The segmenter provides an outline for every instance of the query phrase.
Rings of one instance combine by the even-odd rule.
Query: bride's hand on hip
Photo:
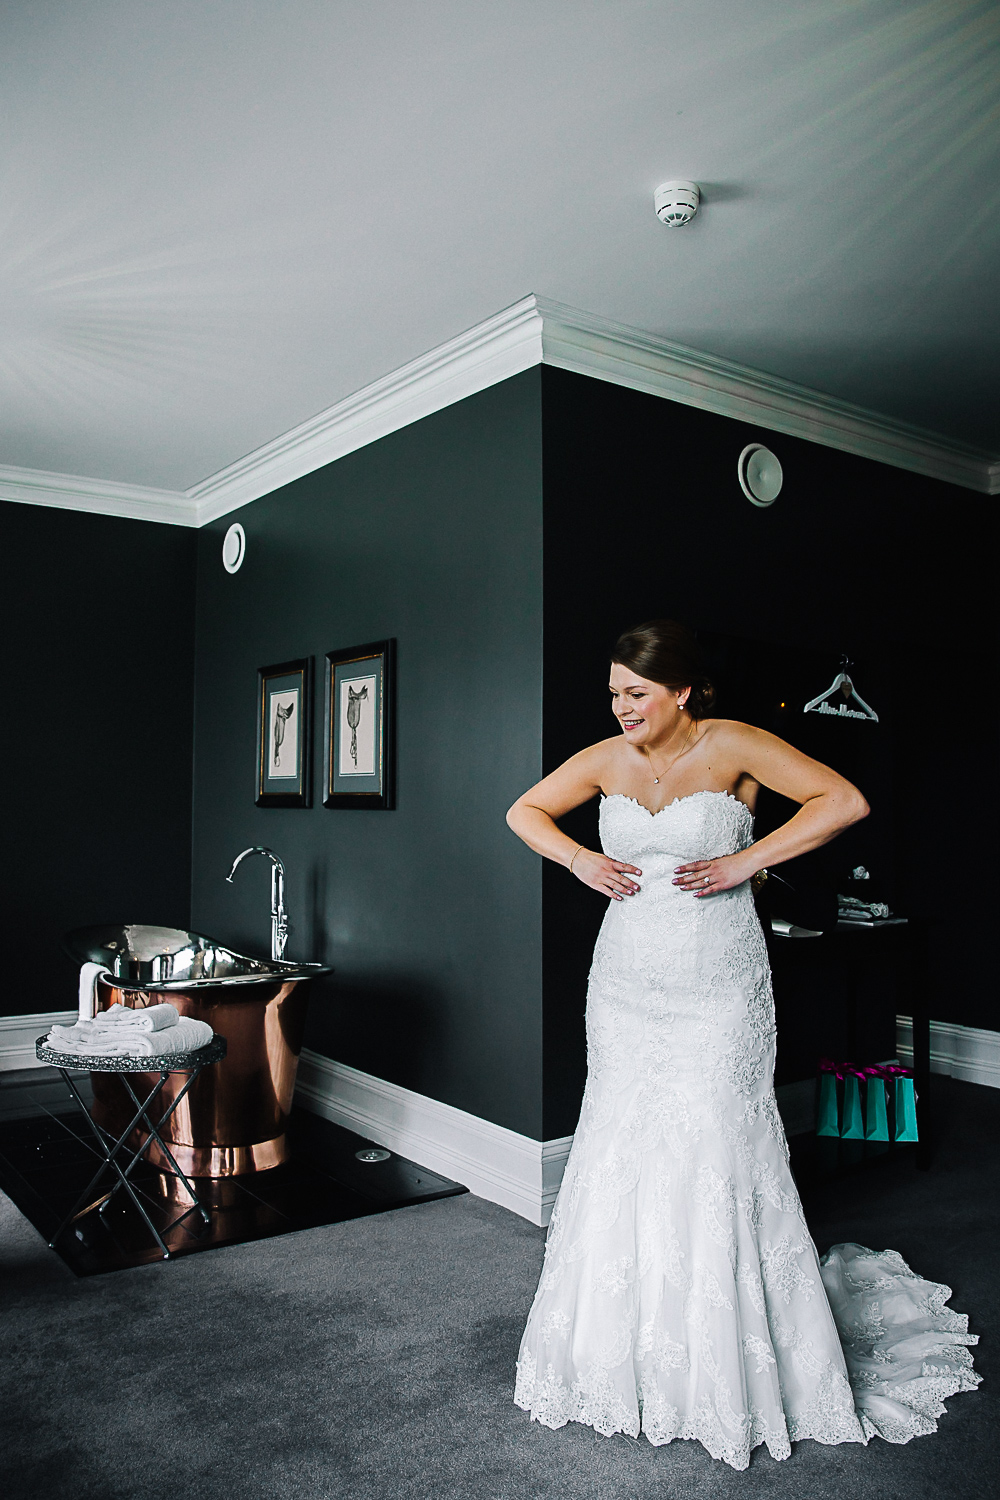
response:
[[[628,877],[641,875],[641,870],[629,864],[611,859],[601,854],[581,848],[571,862],[571,872],[585,885],[612,899],[621,900],[624,896],[637,893],[640,888]]]
[[[750,879],[755,872],[755,868],[743,852],[707,860],[694,861],[676,868],[673,884],[700,897],[709,896],[732,889]]]

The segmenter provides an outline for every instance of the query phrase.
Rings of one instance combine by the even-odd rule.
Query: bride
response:
[[[935,1430],[944,1397],[976,1387],[966,1317],[945,1308],[951,1289],[918,1278],[896,1252],[838,1244],[819,1262],[788,1165],[787,1147],[773,1092],[775,1029],[767,951],[751,897],[752,876],[824,844],[869,812],[863,795],[842,777],[769,733],[739,722],[705,718],[715,696],[686,629],[658,619],[624,633],[615,646],[610,676],[611,702],[621,732],[578,753],[522,796],[508,812],[509,825],[526,843],[611,900],[594,953],[587,1004],[588,1076],[579,1123],[552,1218],[542,1275],[520,1348],[514,1400],[552,1429],[573,1421],[662,1443],[697,1438],[712,1456],[742,1470],[761,1442],[780,1460],[795,1439],[863,1443],[875,1433],[895,1443]],[[558,829],[557,819],[599,794],[602,854],[577,844]],[[754,843],[753,810],[762,784],[801,804],[786,825]]]

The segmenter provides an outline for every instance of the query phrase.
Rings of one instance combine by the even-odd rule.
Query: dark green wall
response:
[[[189,903],[195,533],[172,526],[10,503],[0,505],[0,614],[8,680],[3,718],[8,767],[5,783],[2,919],[9,962],[0,989],[0,1014],[16,1015],[76,1006],[76,972],[58,944],[61,933],[76,925],[123,920],[187,926]]]
[[[536,1138],[541,1132],[541,863],[507,831],[503,817],[510,802],[540,774],[542,609],[540,372],[535,369],[418,422],[250,505],[199,533],[192,925],[236,946],[267,951],[269,874],[260,858],[242,866],[232,887],[223,880],[237,851],[257,843],[271,845],[286,863],[291,921],[290,955],[329,961],[337,973],[314,988],[307,1044],[338,1060]],[[320,671],[325,651],[392,636],[398,639],[398,795],[394,812],[324,810],[318,787],[310,810],[258,809],[253,803],[255,671],[260,666],[312,654]],[[223,572],[221,538],[234,518],[247,530],[247,561],[235,576]],[[321,701],[317,701],[314,744],[321,746]]]
[[[0,1014],[69,1007],[76,981],[57,939],[68,926],[118,919],[193,926],[240,947],[267,951],[269,874],[262,860],[243,866],[233,887],[223,880],[235,853],[251,843],[272,844],[288,866],[292,955],[326,959],[337,973],[315,989],[308,1043],[325,1054],[538,1139],[568,1134],[576,1123],[585,1062],[583,1018],[587,970],[604,903],[527,850],[504,827],[505,807],[543,771],[607,732],[606,653],[620,628],[657,612],[688,620],[713,650],[722,713],[766,723],[794,740],[802,725],[773,720],[773,688],[833,671],[842,650],[857,659],[859,685],[882,715],[875,758],[852,760],[868,727],[816,721],[832,744],[811,749],[858,779],[874,805],[857,850],[898,908],[932,919],[937,1019],[996,1027],[990,936],[998,881],[977,829],[997,758],[990,573],[995,555],[994,502],[984,496],[563,371],[532,370],[398,432],[242,509],[248,556],[238,575],[224,573],[219,549],[232,515],[201,531],[11,504],[0,506],[3,634],[18,672],[5,722],[16,768],[8,789],[5,915],[11,948],[30,954],[30,980],[7,976]],[[387,637],[399,640],[399,804],[394,812],[325,811],[318,792],[312,810],[264,810],[253,807],[255,669],[268,663]],[[785,465],[785,490],[772,510],[753,509],[735,484],[736,454],[752,439],[772,445]],[[822,1011],[837,975],[811,976],[804,950],[783,985],[796,1017]],[[778,1067],[786,1070],[813,1042],[794,1032],[786,1010]],[[596,842],[594,806],[566,821],[576,838]],[[855,857],[845,838],[829,858]],[[872,967],[862,984],[892,983]]]
[[[547,771],[579,748],[613,732],[606,677],[610,649],[622,629],[658,614],[683,620],[700,633],[719,669],[719,715],[758,722],[799,744],[806,730],[814,737],[805,748],[858,780],[873,806],[871,818],[822,852],[823,876],[863,860],[895,908],[930,921],[938,1020],[997,1028],[992,932],[999,894],[997,866],[979,830],[990,804],[997,752],[997,697],[993,686],[996,501],[986,496],[795,438],[560,370],[542,370],[545,515],[545,677],[544,762]],[[590,952],[604,909],[602,901],[554,866],[545,866],[544,887],[546,1139],[573,1128],[585,1065],[582,1017]],[[784,988],[785,1028],[779,1006],[778,1076],[803,1076],[801,1018],[828,1010],[824,986],[842,979],[810,972],[803,952]],[[802,717],[801,704],[831,682],[843,651],[856,659],[858,688],[881,715],[879,726]],[[753,440],[769,445],[783,462],[785,487],[773,508],[755,509],[739,489],[736,471],[740,449]],[[567,819],[567,832],[592,846],[596,838],[596,803]],[[777,703],[795,693],[810,680],[794,714],[776,717]],[[850,967],[862,984],[883,982],[859,956]]]

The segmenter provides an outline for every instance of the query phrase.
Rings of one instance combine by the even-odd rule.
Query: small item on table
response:
[[[109,969],[103,964],[89,961],[83,963],[80,970],[78,985],[78,1020],[82,1021],[94,1019],[97,1006],[96,988],[98,979],[105,975],[111,977]]]
[[[837,922],[857,922],[870,925],[877,921],[883,921],[891,918],[891,912],[887,903],[874,901],[865,902],[856,897],[850,896],[837,895]]]
[[[866,1091],[865,1140],[888,1142],[890,1138],[886,1102],[886,1085],[884,1077],[872,1070],[865,1070],[867,1074]]]
[[[819,1093],[816,1135],[874,1141],[916,1142],[919,1138],[916,1114],[916,1100],[912,1070],[890,1063],[858,1067],[824,1058],[820,1062]],[[864,1083],[864,1121],[862,1125],[861,1087]],[[888,1102],[892,1107],[892,1124],[890,1129]]]

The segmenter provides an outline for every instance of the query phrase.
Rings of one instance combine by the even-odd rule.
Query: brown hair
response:
[[[710,711],[715,701],[715,689],[705,672],[702,657],[693,634],[683,625],[667,619],[655,619],[627,630],[619,637],[611,654],[611,662],[626,666],[648,680],[676,689],[690,686],[686,707],[695,719],[700,718]]]

